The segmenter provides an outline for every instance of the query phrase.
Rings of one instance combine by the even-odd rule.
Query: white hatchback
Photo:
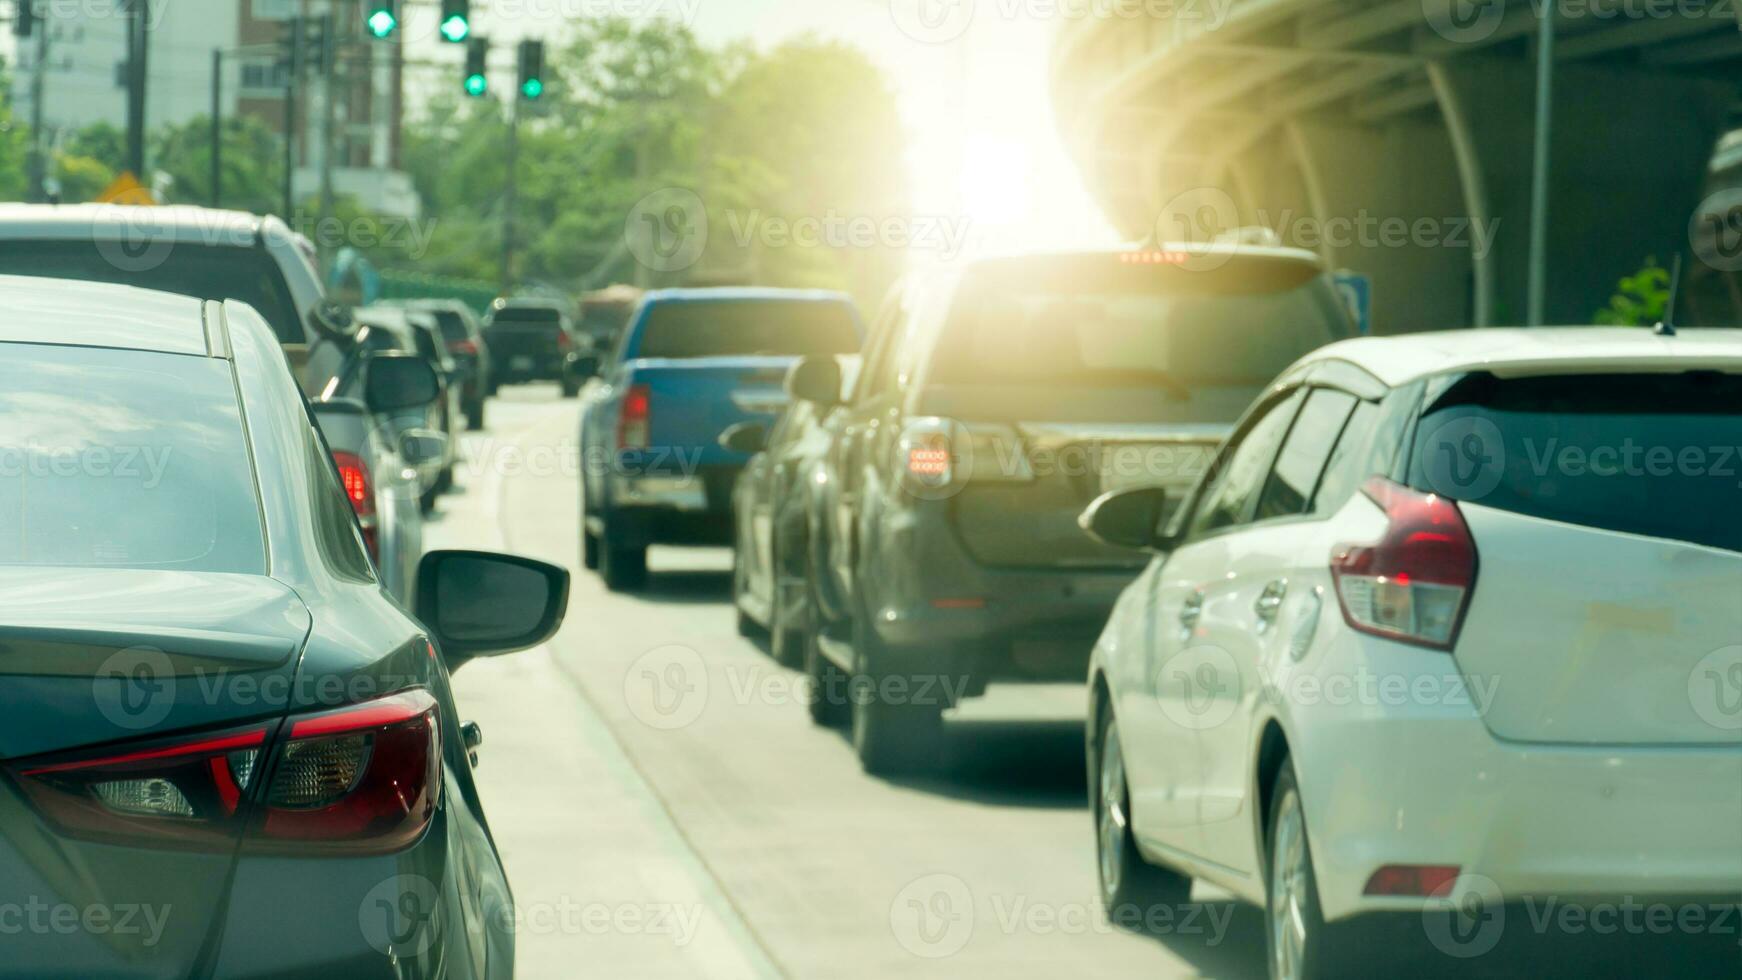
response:
[[[1089,763],[1103,899],[1110,909],[1187,899],[1192,878],[1208,880],[1265,907],[1273,977],[1337,976],[1351,956],[1382,968],[1398,946],[1330,938],[1359,922],[1407,923],[1422,949],[1461,965],[1538,932],[1563,938],[1721,932],[1734,963],[1742,899],[1742,361],[1742,331],[1572,328],[1451,332],[1335,343],[1295,363],[1249,411],[1169,527],[1158,527],[1162,491],[1135,488],[1100,497],[1080,521],[1098,539],[1158,553],[1122,597],[1094,651],[1090,672]]]

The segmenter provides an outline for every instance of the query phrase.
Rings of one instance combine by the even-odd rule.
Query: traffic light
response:
[[[26,39],[32,35],[34,23],[36,18],[35,4],[38,0],[16,0],[16,9],[13,23],[15,36]]]
[[[481,37],[474,37],[468,43],[464,84],[465,92],[472,97],[482,97],[488,93],[488,81],[486,73],[486,64],[488,49],[488,41]]]
[[[519,46],[519,85],[520,95],[527,100],[537,100],[542,96],[545,86],[543,79],[544,57],[544,46],[542,41],[534,40],[523,40]]]
[[[439,32],[446,41],[452,43],[464,43],[471,35],[470,19],[470,0],[442,0]]]
[[[378,39],[385,39],[391,36],[399,26],[400,20],[399,14],[400,0],[370,0],[366,8],[365,25],[371,35]]]

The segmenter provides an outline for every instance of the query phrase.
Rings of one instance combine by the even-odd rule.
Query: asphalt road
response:
[[[490,404],[488,430],[466,435],[456,491],[444,498],[426,534],[428,547],[503,548],[563,564],[576,574],[566,625],[547,647],[465,667],[456,680],[462,714],[484,728],[479,775],[488,815],[516,893],[520,977],[1192,977],[1254,977],[1263,975],[1263,927],[1256,911],[1212,896],[1142,934],[1113,929],[1096,908],[1091,823],[1085,807],[1080,690],[998,690],[949,718],[946,765],[937,777],[895,783],[863,775],[842,732],[814,728],[804,712],[800,675],[774,665],[761,644],[737,637],[729,597],[730,554],[722,550],[653,549],[651,589],[638,596],[611,595],[579,565],[577,408],[551,388],[522,386]]]

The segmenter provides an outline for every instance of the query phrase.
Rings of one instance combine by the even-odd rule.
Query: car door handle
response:
[[[1262,633],[1268,630],[1275,622],[1287,592],[1287,579],[1276,579],[1267,584],[1255,600],[1254,609],[1258,624],[1258,631]]]
[[[1188,637],[1194,631],[1201,616],[1206,594],[1203,589],[1199,588],[1190,593],[1183,602],[1178,616],[1182,631],[1182,637]]]

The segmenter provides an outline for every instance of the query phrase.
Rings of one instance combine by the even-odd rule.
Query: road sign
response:
[[[1349,270],[1339,270],[1332,274],[1337,292],[1344,303],[1356,325],[1360,335],[1366,336],[1371,334],[1371,281],[1366,275]]]
[[[129,205],[153,205],[157,203],[148,189],[138,181],[131,171],[124,171],[100,194],[95,199],[95,203],[107,203]]]

